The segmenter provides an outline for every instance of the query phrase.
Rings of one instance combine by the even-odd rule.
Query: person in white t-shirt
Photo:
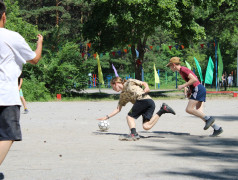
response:
[[[21,141],[22,139],[21,131],[19,122],[20,116],[20,110],[21,102],[19,94],[18,83],[18,78],[21,74],[23,65],[27,62],[33,64],[37,64],[41,57],[43,40],[43,36],[39,34],[38,36],[37,47],[35,51],[33,51],[26,42],[24,38],[17,32],[11,31],[5,28],[6,18],[6,7],[2,1],[0,0],[0,165],[1,165],[9,150],[11,146],[14,141]]]
[[[228,86],[231,87],[232,87],[233,83],[233,77],[230,73],[229,75],[228,78]]]

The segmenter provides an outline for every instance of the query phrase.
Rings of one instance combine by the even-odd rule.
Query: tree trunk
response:
[[[56,0],[56,25],[58,28],[59,22],[59,17],[58,8],[59,2],[60,1]]]
[[[135,79],[142,80],[142,71],[144,59],[145,49],[146,38],[144,38],[143,43],[139,39],[137,46],[137,50],[139,53],[139,57],[136,56],[136,50],[135,45],[132,45],[131,47],[132,57],[132,61],[134,65],[135,73]]]

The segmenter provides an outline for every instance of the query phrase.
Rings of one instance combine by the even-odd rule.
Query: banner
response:
[[[199,64],[199,63],[195,57],[194,58],[197,68],[200,78],[200,79],[202,83],[203,79],[201,68]]]
[[[155,67],[155,63],[154,65],[154,73],[155,83],[160,83],[160,80],[157,72]]]
[[[102,84],[104,84],[103,76],[101,67],[98,53],[95,54],[97,54],[96,58],[97,57],[98,68],[98,72],[99,82]]]
[[[187,61],[185,61],[187,68],[191,70],[192,69],[190,65]]]
[[[139,57],[139,53],[135,48],[136,54],[137,59]]]
[[[205,79],[205,83],[208,84],[212,84],[213,78],[214,68],[214,64],[210,56],[209,59],[206,72]]]
[[[114,71],[116,77],[120,77],[119,76],[116,69],[112,63],[112,67]]]
[[[219,42],[218,44],[217,54],[218,56],[218,80],[222,80],[223,68],[223,63],[221,54],[219,46]]]

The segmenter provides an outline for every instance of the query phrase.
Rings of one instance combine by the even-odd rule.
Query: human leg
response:
[[[186,111],[187,113],[191,114],[200,118],[204,121],[207,121],[204,119],[205,115],[202,110],[202,105],[203,107],[202,103],[204,103],[193,99],[189,99],[188,106],[187,104]],[[195,108],[196,106],[196,110]]]
[[[193,115],[198,117],[202,119],[206,124],[205,125],[204,130],[207,130],[214,122],[215,121],[213,117],[207,116],[206,117],[204,113],[203,112],[203,102],[198,101],[193,99],[190,99],[186,108],[186,112]]]
[[[214,129],[214,135],[218,133],[220,134],[221,131],[223,131],[221,127],[218,125],[214,123],[211,125],[212,128]],[[204,106],[204,102],[203,102],[199,104],[197,104],[196,109],[197,109],[202,112],[203,112]],[[215,118],[208,116],[206,116],[204,117],[206,124],[208,120],[209,121],[213,121],[214,122],[214,120],[210,120]],[[209,127],[209,122],[208,122],[208,125],[207,125],[209,129],[210,125]],[[206,131],[206,127],[205,125],[205,129]]]
[[[140,138],[136,130],[136,126],[135,119],[136,119],[144,112],[145,106],[147,103],[147,101],[145,100],[137,100],[129,112],[126,118],[127,120],[128,125],[131,132],[130,134],[125,135],[121,135],[119,138],[119,140],[126,141],[134,141],[140,139]]]
[[[204,131],[205,130],[206,130],[211,126],[214,130],[213,134],[210,136],[217,136],[223,132],[223,131],[222,127],[221,127],[214,123],[215,121],[215,119],[213,117],[209,116],[205,116],[204,112],[203,114],[204,102],[198,102],[200,101],[194,102],[196,100],[191,100],[190,98],[187,108],[186,107],[186,112],[188,112],[188,113],[196,116],[201,118],[205,123]],[[196,108],[196,109],[194,108],[195,106]]]
[[[152,115],[154,111],[155,110],[151,111],[150,110],[150,109],[144,113],[143,118],[143,127],[145,130],[149,130],[150,129],[156,124],[158,120],[162,115],[163,114],[167,113],[171,113],[175,115],[175,114],[174,110],[165,103],[163,103],[159,111],[153,116]],[[150,118],[147,117],[151,117],[150,120],[146,120]]]
[[[200,100],[196,105],[196,109],[203,113],[204,111],[204,102],[200,102]]]
[[[11,146],[13,142],[14,141],[0,141],[0,165],[1,165],[7,154],[8,153]]]
[[[127,119],[127,121],[129,128],[131,132],[130,134],[127,134],[119,136],[119,140],[124,141],[135,141],[140,139],[140,137],[136,131],[136,127],[135,120],[132,116],[131,118],[128,114]]]
[[[151,119],[152,115],[153,115],[155,107],[155,104],[153,100],[151,99],[145,99],[143,100],[137,100],[128,114],[127,119],[128,125],[130,129],[134,128],[136,127],[135,123],[135,119],[142,115],[143,117],[143,124],[145,119]]]
[[[143,123],[143,129],[146,130],[150,130],[158,121],[160,117],[158,114],[155,114],[151,119],[146,121],[146,119]]]
[[[135,118],[134,120],[134,118],[129,116],[128,114],[127,117],[126,117],[128,125],[130,129],[135,128],[136,128]]]
[[[24,107],[24,109],[27,109],[26,102],[23,96],[20,97],[20,98]]]
[[[192,97],[191,95],[190,100],[186,109],[186,113],[187,112],[201,118],[204,122],[205,120],[205,125],[204,130],[206,130],[213,124],[215,120],[214,118],[209,116],[205,116],[204,112],[203,111],[203,105],[206,100],[206,91],[205,87],[201,84],[200,84],[194,88],[192,92]],[[196,110],[195,108],[196,106]]]
[[[209,128],[211,126],[214,130],[213,134],[211,136],[215,137],[216,136],[220,135],[223,131],[222,127],[214,123],[214,120],[213,120],[214,118],[209,116],[205,116],[204,119],[206,119],[206,124],[204,128],[205,130]],[[198,105],[196,108],[200,111],[204,112],[203,111],[204,103],[201,103],[201,106]],[[213,121],[213,123],[212,125],[208,125],[212,122],[210,121]]]
[[[24,108],[24,113],[26,114],[30,111],[28,111],[25,98],[24,98],[22,89],[21,88],[19,92],[20,94],[20,98]]]

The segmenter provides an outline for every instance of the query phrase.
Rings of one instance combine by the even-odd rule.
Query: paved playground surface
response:
[[[110,123],[111,127],[108,132],[99,132],[96,118],[101,117],[106,115],[116,108],[118,101],[92,101],[70,102],[42,102],[28,103],[30,114],[21,114],[21,123],[23,135],[23,141],[14,143],[7,157],[0,168],[0,172],[3,172],[6,180],[127,180],[132,179],[136,180],[181,179],[238,179],[238,133],[237,129],[238,125],[238,98],[219,98],[217,99],[211,99],[206,102],[205,108],[208,115],[214,115],[216,119],[216,124],[222,125],[224,132],[220,137],[213,138],[208,136],[214,131],[210,128],[206,131],[203,130],[204,123],[199,119],[189,115],[184,110],[187,103],[186,99],[176,100],[156,100],[157,110],[164,101],[176,110],[177,116],[167,114],[163,115],[156,125],[149,131],[144,131],[141,125],[142,121],[140,117],[137,121],[137,129],[142,137],[139,141],[127,142],[118,140],[119,135],[129,133],[125,117],[132,105],[128,104],[118,115],[110,119]]]

